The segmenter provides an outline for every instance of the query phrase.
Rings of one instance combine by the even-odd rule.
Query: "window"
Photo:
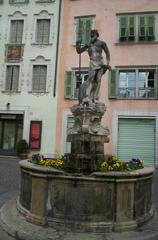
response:
[[[155,87],[155,71],[153,70],[139,70],[138,73],[138,96],[142,98],[150,98],[155,97],[155,92],[156,94]]]
[[[83,44],[89,43],[90,39],[90,32],[93,26],[93,21],[94,17],[90,17],[86,16],[88,17],[77,17],[75,18],[76,24],[76,41],[81,41],[82,45]]]
[[[33,46],[34,45],[39,45],[40,48],[40,45],[45,45],[46,48],[48,44],[49,45],[53,44],[53,42],[55,35],[54,28],[55,24],[54,19],[54,14],[47,12],[49,11],[43,10],[33,16],[32,36],[31,38]]]
[[[119,96],[122,97],[136,97],[136,76],[135,71],[130,71],[126,72],[120,71],[119,76]]]
[[[135,17],[131,16],[123,16],[125,17],[120,17],[120,41],[134,41],[135,39]]]
[[[32,91],[35,92],[46,92],[46,88],[47,72],[47,65],[34,65],[33,68],[33,72],[32,87]]]
[[[28,0],[9,0],[10,5],[11,4],[18,3],[28,3],[30,1]]]
[[[36,43],[41,44],[47,44],[49,43],[50,29],[50,19],[38,19],[37,22],[37,26],[36,39]]]
[[[72,71],[68,71],[66,72],[65,81],[65,98],[68,99],[77,99],[79,94],[79,88],[82,83],[87,80],[88,76],[88,70],[84,69],[83,69],[80,71],[77,69]]]
[[[11,20],[11,24],[10,37],[10,43],[17,43],[15,44],[19,43],[18,44],[22,43],[23,37],[23,30],[24,20]]]
[[[146,15],[148,16],[139,16],[139,40],[142,41],[146,40],[147,41],[151,41],[155,39],[155,17],[151,15]]]
[[[6,71],[6,83],[5,90],[8,91],[18,91],[19,85],[19,74],[20,66],[16,65],[8,65]]]
[[[119,17],[119,40],[120,42],[139,41],[151,41],[155,40],[155,17],[154,15],[146,14],[144,15],[132,15],[126,16],[128,15],[123,15]]]
[[[152,69],[148,68],[150,69],[139,69],[121,70],[117,71],[113,70],[110,74],[111,75],[109,79],[109,98],[113,98],[130,99],[134,98],[143,99],[154,99],[158,97],[158,73],[157,69]]]

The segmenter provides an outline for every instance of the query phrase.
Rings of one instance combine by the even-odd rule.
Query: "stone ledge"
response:
[[[149,175],[153,173],[154,173],[155,169],[152,167],[144,167],[144,168],[136,170],[130,171],[111,171],[103,172],[105,171],[99,172],[93,172],[91,175],[91,176],[99,178],[98,177],[104,178],[103,177],[109,176],[114,177],[137,177],[141,176],[140,177],[144,175]]]
[[[64,174],[64,171],[56,169],[57,168],[49,167],[45,167],[35,164],[32,163],[27,160],[23,160],[19,162],[20,168],[21,166],[24,170],[28,170],[30,171],[31,169],[31,172],[35,172],[47,174],[60,175]]]

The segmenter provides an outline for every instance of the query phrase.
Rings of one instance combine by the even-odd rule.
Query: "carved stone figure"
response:
[[[98,39],[99,35],[98,31],[96,30],[91,30],[91,39],[89,45],[87,44],[83,46],[82,46],[80,41],[76,41],[76,50],[79,55],[85,51],[88,51],[89,57],[90,58],[89,73],[88,79],[80,86],[79,95],[79,103],[83,104],[86,103],[89,105],[96,100],[98,100],[101,81],[102,76],[107,70],[107,69],[111,70],[111,68],[109,64],[110,62],[110,53],[108,48],[105,42]],[[106,55],[106,63],[105,65],[104,60],[102,54],[103,50]]]

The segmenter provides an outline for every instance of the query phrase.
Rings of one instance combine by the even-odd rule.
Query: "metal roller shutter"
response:
[[[145,165],[154,165],[155,161],[155,119],[135,118],[119,118],[118,123],[118,146],[117,153],[119,158],[125,161],[127,161],[134,157],[138,158],[143,160]]]

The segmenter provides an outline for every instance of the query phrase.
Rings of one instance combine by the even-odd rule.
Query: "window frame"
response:
[[[26,19],[27,21],[27,15],[22,13],[23,12],[17,11],[19,12],[16,12],[12,15],[8,15],[8,23],[6,29],[6,42],[10,45],[24,45],[25,43],[26,38],[27,40],[27,27],[28,27],[27,23]],[[20,43],[10,43],[11,26],[11,21],[15,21],[13,20],[23,20],[23,31],[22,42]]]
[[[158,33],[157,28],[158,22],[157,24],[158,18],[158,14],[154,12],[149,12],[145,13],[124,13],[126,14],[120,13],[122,14],[117,14],[118,24],[118,43],[122,44],[129,43],[140,43],[144,42],[148,43],[157,41],[158,39]],[[130,40],[127,33],[127,39],[121,41],[120,37],[121,27],[121,18],[127,18],[127,21],[130,17],[134,17],[135,27],[135,31],[134,29],[135,34],[135,38],[134,40]],[[141,17],[145,17],[145,21],[147,21],[146,19],[150,18],[148,17],[153,17],[153,31],[154,35],[153,39],[148,39],[147,33],[144,39],[140,40],[139,37],[140,39],[140,19]],[[146,23],[145,28],[145,32],[149,31],[146,29],[149,27]],[[129,28],[127,27],[126,31],[128,32]]]
[[[28,89],[28,93],[38,95],[42,94],[43,95],[50,93],[52,90],[53,81],[52,68],[51,60],[50,59],[46,59],[42,56],[38,56],[34,59],[31,59],[30,61],[29,68],[30,70],[28,76],[28,85],[27,83]],[[47,65],[47,70],[46,87],[46,91],[44,92],[33,92],[32,89],[33,72],[33,66],[35,65]]]
[[[10,22],[10,32],[9,36],[10,34],[9,39],[9,44],[22,44],[23,42],[24,28],[24,19],[11,19]],[[17,31],[18,33],[17,29],[18,31],[18,22],[22,22],[23,23],[22,26],[22,30],[21,37],[20,35],[21,41],[19,42],[17,41],[18,37]],[[12,23],[15,22],[16,22],[16,41],[11,41],[12,37],[13,39],[12,34],[12,30],[13,26]]]
[[[137,95],[136,96],[137,90],[136,72],[133,68],[133,70],[119,70],[118,73],[118,79],[119,81],[118,86],[119,84],[118,89],[118,94],[119,98],[127,99],[131,98],[129,99],[135,99]],[[133,73],[134,72],[135,74],[135,87],[129,87],[129,73]],[[125,73],[126,73],[126,78],[125,83],[126,81],[125,85],[127,86],[123,87],[120,87],[120,72]],[[133,88],[135,92],[135,96],[127,97],[128,94]],[[126,97],[121,97],[120,94],[119,95],[121,88],[123,91],[124,89],[126,93]]]
[[[37,19],[36,24],[36,36],[35,38],[36,44],[41,45],[48,45],[50,41],[50,28],[51,20],[47,18],[48,19]],[[48,41],[44,41],[44,33],[42,36],[42,41],[38,40],[39,37],[37,36],[40,35],[41,37],[40,26],[40,22],[42,22],[43,27],[42,32],[43,34],[44,28],[47,26],[44,26],[44,22],[41,21],[48,21],[49,32],[47,34]]]
[[[15,63],[8,63],[10,64],[7,63],[5,67],[5,76],[3,86],[2,92],[15,93],[21,92],[21,83],[22,69],[21,64]],[[6,85],[7,71],[7,67],[9,67],[10,66],[18,66],[19,68],[19,73],[18,86],[17,90],[11,90],[13,89],[9,90],[6,89]]]
[[[84,20],[82,21],[91,20],[91,29],[94,29],[95,19],[96,15],[87,15],[83,16],[75,16],[74,19],[74,36],[73,43],[75,46],[76,42],[77,41],[80,39],[77,39],[77,35],[78,27],[79,27],[78,25],[79,19],[80,19]],[[82,41],[82,45],[86,44],[86,40],[86,36],[84,36],[85,40],[83,43]]]
[[[48,71],[48,65],[43,63],[42,64],[38,63],[36,63],[32,65],[32,82],[31,80],[32,84],[32,93],[38,93],[36,94],[41,93],[46,93],[47,91],[47,85]],[[33,82],[34,78],[33,80],[34,74],[34,67],[36,66],[45,66],[46,68],[46,72],[45,87],[45,91],[41,90],[34,90],[33,87]]]
[[[54,16],[55,15],[51,13],[51,14],[44,10],[42,11],[38,14],[34,14],[34,17],[32,29],[31,43],[32,45],[43,46],[48,46],[53,44],[55,35]],[[36,41],[37,31],[37,21],[40,20],[49,20],[50,22],[49,40],[48,43],[39,43]]]
[[[29,3],[29,0],[23,0],[26,2],[14,2],[19,0],[9,0],[9,4],[25,4]]]
[[[157,67],[152,67],[148,66],[150,67],[144,67],[128,68],[119,68],[117,74],[116,79],[117,77],[118,85],[118,90],[117,88],[118,94],[117,99],[126,100],[131,99],[129,100],[136,99],[136,100],[139,99],[143,100],[157,99],[158,80],[157,79]],[[126,93],[126,97],[121,97],[119,94],[120,84],[119,73],[122,72],[135,72],[136,80],[135,90],[136,94],[135,97],[128,97]],[[153,91],[154,89],[154,96],[152,97],[148,97],[148,93],[147,95],[148,90],[152,90],[148,87],[142,88],[145,90],[146,94],[146,96],[145,97],[141,97],[139,94],[139,89],[141,89],[141,87],[139,87],[139,72],[144,71],[142,72],[147,72],[151,70],[152,71],[153,69],[154,73],[154,86]],[[126,88],[126,92],[127,92],[128,88]]]
[[[65,84],[64,88],[65,94],[65,99],[76,100],[78,99],[78,96],[79,92],[77,95],[78,90],[76,89],[80,89],[76,87],[77,83],[77,76],[76,76],[79,72],[79,68],[72,68],[70,71],[66,71],[65,74]],[[67,95],[70,95],[70,94],[66,94],[67,80],[67,74],[68,72],[71,73],[71,83],[72,85],[68,87],[71,87],[71,93],[71,97]],[[85,76],[88,75],[88,68],[81,68],[81,70],[80,70],[83,74],[84,76],[82,78],[82,82],[81,80],[82,84],[85,80],[83,79],[84,77]],[[85,75],[84,73],[85,71]],[[88,76],[87,77],[88,79]]]

